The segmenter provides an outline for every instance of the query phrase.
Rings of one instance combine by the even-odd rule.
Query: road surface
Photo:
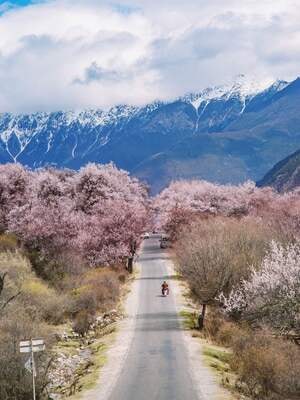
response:
[[[139,279],[138,309],[133,336],[122,370],[109,397],[109,400],[201,400],[196,393],[190,373],[187,352],[184,344],[183,333],[180,327],[179,317],[177,313],[174,299],[172,293],[172,277],[168,275],[165,259],[167,255],[166,251],[160,249],[157,236],[146,239],[139,260],[141,271]],[[160,286],[163,280],[168,280],[171,291],[169,297],[162,297],[160,293]]]

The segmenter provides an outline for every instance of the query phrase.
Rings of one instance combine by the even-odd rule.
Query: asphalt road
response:
[[[172,277],[168,276],[165,260],[167,256],[166,250],[160,250],[158,238],[153,237],[144,241],[144,248],[139,260],[141,267],[139,298],[139,306],[134,334],[123,368],[110,395],[109,400],[200,400],[197,396],[189,371],[187,354],[184,344],[183,334],[180,328],[179,318],[172,293]],[[163,280],[168,280],[171,294],[167,297],[162,297],[160,293],[160,286]]]

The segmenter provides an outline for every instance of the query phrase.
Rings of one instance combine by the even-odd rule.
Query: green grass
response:
[[[80,400],[83,393],[84,392],[91,389],[95,387],[97,383],[101,369],[107,361],[107,352],[108,348],[113,342],[115,338],[115,329],[113,329],[111,333],[109,333],[104,337],[97,340],[92,344],[89,347],[92,353],[91,359],[88,366],[83,366],[81,371],[79,373],[80,377],[77,384],[77,392],[73,395],[67,398],[71,400]]]
[[[107,344],[103,343],[95,343],[89,347],[92,349],[92,353],[91,362],[89,365],[88,370],[83,369],[79,384],[81,391],[90,389],[94,387],[97,382],[99,375],[99,370],[103,367],[107,360],[106,354],[107,348]]]
[[[209,365],[211,367],[218,371],[220,373],[225,373],[230,371],[230,367],[229,364],[231,356],[231,355],[230,351],[221,347],[210,345],[204,345],[203,348],[203,353],[205,357],[205,359]]]
[[[186,311],[188,310],[183,310],[179,312],[180,316],[184,318],[183,323],[184,327],[187,329],[192,330],[197,328],[197,322],[198,316],[196,312]]]
[[[206,364],[211,367],[219,378],[221,383],[225,388],[229,390],[233,399],[236,399],[236,376],[233,372],[230,367],[231,352],[229,349],[214,345],[207,344],[203,346],[203,353]]]
[[[57,344],[54,348],[54,352],[61,352],[67,355],[71,355],[70,356],[74,355],[78,353],[78,350],[79,344],[77,340],[69,340],[65,341],[62,341]]]

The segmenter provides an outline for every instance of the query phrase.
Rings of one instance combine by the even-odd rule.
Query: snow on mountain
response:
[[[277,79],[271,86],[264,90],[270,90],[270,89],[274,91],[274,92],[278,92],[286,88],[289,84],[289,82],[282,80]]]
[[[136,107],[123,105],[114,107],[107,111],[99,110],[65,111],[48,113],[44,112],[39,112],[31,114],[25,114],[15,115],[7,113],[0,114],[0,137],[5,146],[6,150],[13,160],[16,162],[21,153],[25,150],[34,137],[42,133],[48,132],[48,140],[46,154],[50,151],[53,142],[55,131],[62,129],[71,129],[79,126],[83,133],[98,128],[96,137],[99,141],[99,145],[104,145],[108,142],[108,137],[100,139],[99,134],[102,128],[107,126],[126,122],[132,118],[140,109]],[[13,145],[15,151],[12,150],[10,143],[13,139],[18,142]],[[74,158],[75,148],[73,146],[72,153]]]
[[[269,80],[265,81],[258,81],[253,78],[249,79],[244,75],[240,74],[233,82],[228,83],[224,85],[207,88],[202,91],[198,93],[191,93],[183,97],[182,100],[191,103],[197,111],[203,102],[207,104],[213,100],[225,100],[227,101],[231,98],[235,97],[240,99],[241,103],[243,103],[243,110],[244,112],[246,100],[250,101],[249,100],[259,93],[261,93],[272,85],[272,81]],[[280,87],[278,84],[278,90],[283,90]],[[283,82],[281,81],[275,81],[278,82]]]
[[[153,146],[166,146],[188,135],[196,135],[201,132],[221,132],[231,123],[239,118],[248,109],[249,103],[253,107],[259,107],[264,101],[275,93],[284,89],[289,83],[282,81],[275,81],[272,86],[269,82],[258,82],[254,79],[248,79],[244,75],[240,75],[232,82],[225,85],[207,88],[198,93],[191,93],[174,101],[168,102],[157,101],[142,107],[123,105],[116,106],[108,110],[93,109],[73,111],[41,112],[30,114],[15,115],[7,113],[0,114],[0,156],[4,162],[10,161],[19,162],[36,167],[48,164],[63,165],[78,169],[86,161],[98,161],[105,162],[112,160],[117,162],[122,158],[122,167],[131,169],[138,162],[142,161],[141,157],[150,154]],[[140,158],[135,154],[130,158],[127,151],[120,146],[120,140],[124,141],[122,147],[139,145]],[[190,114],[189,108],[193,107],[196,111],[196,115]],[[145,145],[148,149],[141,147]]]

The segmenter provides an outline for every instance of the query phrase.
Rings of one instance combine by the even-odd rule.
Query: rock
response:
[[[82,370],[85,374],[90,371],[90,359],[92,352],[88,346],[95,342],[95,337],[105,335],[105,328],[119,319],[123,318],[123,316],[119,314],[117,310],[114,309],[96,317],[92,323],[89,331],[85,338],[81,338],[79,334],[73,331],[69,333],[65,332],[57,336],[58,340],[65,341],[72,340],[78,342],[77,354],[70,355],[60,352],[56,355],[55,360],[49,373],[49,378],[51,382],[50,389],[51,394],[50,399],[55,400],[59,400],[69,394],[79,390],[78,383],[79,375],[83,373]]]

